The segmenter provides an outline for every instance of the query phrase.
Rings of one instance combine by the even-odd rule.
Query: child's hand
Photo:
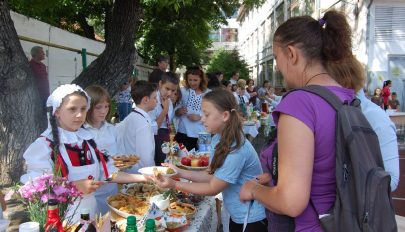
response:
[[[256,177],[256,179],[258,182],[259,183],[263,185],[268,185],[272,178],[270,174],[268,173],[264,173]]]
[[[241,202],[245,202],[247,201],[254,200],[253,193],[252,193],[256,185],[258,185],[259,184],[255,181],[246,181],[241,188],[240,193],[240,198]]]
[[[180,108],[176,111],[177,116],[178,115],[181,116],[182,115],[187,114],[187,108],[186,107],[182,107]]]
[[[84,194],[89,194],[95,192],[98,188],[104,184],[104,182],[102,181],[96,181],[87,179],[83,179],[81,180],[73,181],[73,182],[76,186],[78,190]]]
[[[201,120],[201,116],[194,114],[191,114],[187,115],[187,118],[191,121],[200,121]]]
[[[156,185],[160,188],[169,188],[174,189],[175,187],[175,181],[171,178],[163,176],[158,176],[160,177],[152,177],[152,178]]]
[[[170,103],[169,98],[161,98],[161,102],[163,109],[163,111],[168,112],[169,110],[169,105]]]

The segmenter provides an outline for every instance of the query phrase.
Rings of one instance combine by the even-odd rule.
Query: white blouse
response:
[[[26,162],[27,169],[27,173],[20,177],[20,182],[25,183],[31,179],[38,177],[46,173],[50,175],[53,171],[54,163],[51,158],[52,150],[50,143],[47,139],[53,141],[52,133],[50,128],[49,128],[43,132],[40,137],[35,140],[27,149],[24,153],[23,156]],[[68,131],[58,127],[59,136],[60,140],[60,144],[69,144],[73,146],[77,145],[78,147],[82,147],[84,140],[88,140],[93,138],[92,134],[84,129],[80,128],[75,132]],[[111,173],[118,171],[110,160],[107,164],[108,172]],[[96,176],[100,176],[100,178],[104,178],[104,175],[93,175]],[[60,150],[60,152],[65,152],[64,150]],[[102,167],[100,172],[103,172]]]

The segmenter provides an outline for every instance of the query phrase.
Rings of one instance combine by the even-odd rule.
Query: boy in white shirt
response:
[[[155,165],[154,159],[155,151],[155,146],[154,133],[152,129],[152,121],[148,113],[156,107],[157,101],[157,95],[155,86],[145,81],[141,80],[135,83],[132,87],[131,94],[136,106],[134,110],[117,126],[117,130],[118,138],[117,136],[118,149],[121,154],[133,154],[140,157],[140,161],[126,172],[135,173],[141,168]]]

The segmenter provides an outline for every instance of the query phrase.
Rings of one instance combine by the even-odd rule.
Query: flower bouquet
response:
[[[54,199],[58,200],[59,215],[62,221],[66,220],[69,225],[70,218],[66,218],[65,215],[70,205],[72,205],[75,200],[81,197],[81,193],[77,190],[76,186],[65,177],[55,176],[51,174],[45,174],[29,181],[25,184],[21,186],[16,186],[15,191],[18,197],[26,206],[31,220],[39,223],[41,231],[44,231],[44,227],[47,217],[48,199]]]

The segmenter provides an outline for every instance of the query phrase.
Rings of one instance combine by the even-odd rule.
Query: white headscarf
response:
[[[82,92],[86,95],[87,99],[87,105],[86,110],[87,112],[90,108],[91,99],[89,95],[79,86],[74,84],[64,84],[66,85],[62,85],[55,89],[52,93],[48,98],[46,104],[47,107],[52,107],[52,115],[54,115],[56,110],[59,108],[62,103],[63,99],[64,98],[68,95],[78,91]]]

